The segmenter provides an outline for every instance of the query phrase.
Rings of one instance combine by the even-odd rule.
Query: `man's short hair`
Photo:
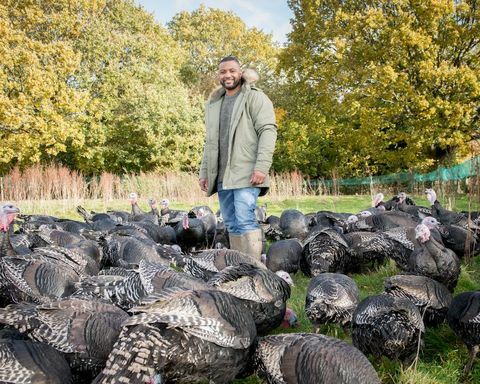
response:
[[[223,57],[220,61],[219,64],[224,63],[222,62],[235,61],[240,67],[241,65],[240,63],[236,56],[231,55]]]

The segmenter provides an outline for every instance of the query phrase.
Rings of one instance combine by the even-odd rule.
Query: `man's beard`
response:
[[[241,78],[240,78],[231,85],[227,86],[224,81],[220,81],[220,84],[227,90],[232,90],[236,88],[240,84],[241,80]]]

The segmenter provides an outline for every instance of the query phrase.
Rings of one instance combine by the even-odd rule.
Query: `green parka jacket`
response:
[[[275,123],[275,116],[272,102],[262,91],[244,82],[234,105],[231,121],[228,144],[228,156],[227,165],[223,179],[223,189],[230,189],[252,187],[250,180],[253,171],[257,170],[267,175],[263,184],[257,186],[261,188],[260,195],[264,195],[269,187],[269,175],[277,134],[277,127]],[[220,88],[212,94],[205,107],[205,115],[206,137],[199,178],[208,180],[208,197],[217,192],[216,182],[218,171],[219,139],[219,130],[220,110],[225,89]]]

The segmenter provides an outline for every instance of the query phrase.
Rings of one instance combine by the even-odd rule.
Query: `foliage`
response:
[[[183,81],[190,86],[198,93],[208,96],[216,84],[216,75],[219,60],[228,55],[233,55],[238,57],[244,67],[252,67],[256,69],[260,76],[259,86],[268,89],[270,83],[274,81],[273,75],[277,60],[276,61],[277,48],[273,42],[271,34],[266,34],[256,28],[247,28],[244,22],[233,13],[206,7],[201,5],[198,9],[190,13],[185,11],[179,13],[168,23],[168,29],[173,37],[188,53],[187,60],[182,68]]]
[[[75,142],[82,139],[78,129],[79,123],[75,117],[81,112],[85,104],[85,96],[80,90],[70,87],[67,80],[80,61],[80,56],[65,39],[65,35],[74,35],[75,26],[70,18],[61,10],[67,1],[44,1],[41,6],[37,1],[19,1],[7,0],[0,5],[0,82],[1,86],[0,100],[0,171],[4,170],[11,164],[27,165],[37,162],[46,156],[54,156],[65,150],[67,141]]]
[[[178,76],[185,54],[164,28],[157,24],[149,14],[129,0],[41,1],[19,1],[8,0],[6,5],[0,7],[0,27],[4,31],[0,53],[0,80],[4,86],[0,96],[0,114],[2,118],[2,133],[0,138],[5,144],[0,151],[4,171],[14,165],[26,166],[41,161],[57,160],[71,167],[88,173],[106,171],[118,173],[146,171],[157,168],[183,170],[192,170],[199,161],[203,136],[202,100],[197,97],[192,97]]]
[[[284,93],[293,96],[280,106],[289,112],[279,132],[291,142],[301,144],[292,166],[312,176],[325,176],[334,169],[341,175],[350,176],[394,172],[412,168],[425,169],[444,159],[455,160],[454,155],[461,156],[467,149],[466,144],[479,129],[480,69],[479,65],[480,7],[474,0],[457,2],[431,0],[418,2],[403,0],[334,1],[290,0],[289,4],[294,13],[293,28],[288,46],[280,53],[280,68],[285,74],[288,80]],[[285,171],[291,151],[278,153],[275,165]],[[280,144],[288,148],[288,140]]]

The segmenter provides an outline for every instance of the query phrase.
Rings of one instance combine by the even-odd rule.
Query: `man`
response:
[[[220,61],[218,75],[221,87],[213,92],[206,105],[205,123],[206,127],[206,138],[199,178],[200,188],[210,196],[218,192],[221,212],[228,231],[231,248],[248,254],[260,259],[262,247],[262,233],[255,216],[255,209],[258,196],[266,193],[269,186],[269,173],[277,135],[273,105],[269,98],[260,90],[252,86],[242,78],[242,72],[239,61],[234,56],[227,56]]]

